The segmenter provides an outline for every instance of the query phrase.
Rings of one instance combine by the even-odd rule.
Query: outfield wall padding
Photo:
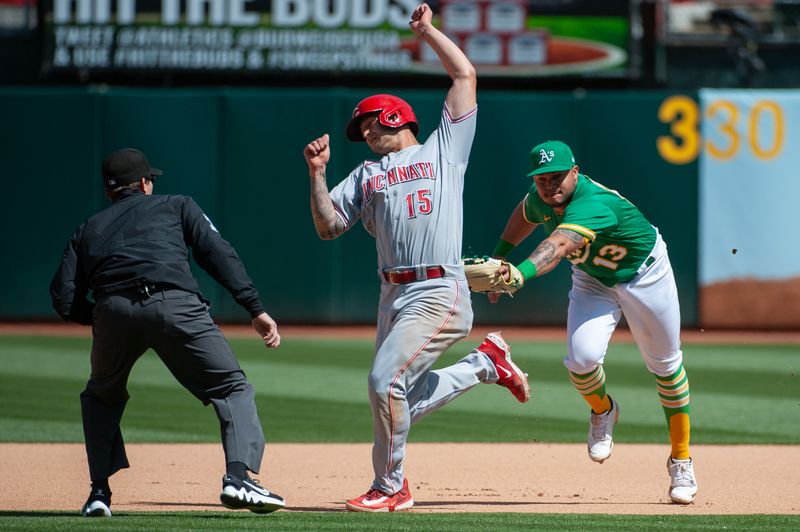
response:
[[[98,172],[103,155],[122,147],[139,147],[165,175],[157,180],[156,192],[192,195],[243,258],[270,313],[284,323],[372,323],[375,319],[379,285],[374,242],[360,226],[334,241],[320,241],[310,217],[307,168],[301,151],[307,142],[326,131],[332,135],[332,160],[327,172],[331,188],[370,153],[366,145],[346,142],[343,131],[353,107],[368,91],[337,88],[257,89],[136,89],[96,88],[0,89],[0,112],[5,126],[0,131],[0,152],[6,177],[1,215],[7,243],[0,266],[0,319],[56,319],[49,302],[48,286],[68,237],[80,222],[107,204]],[[669,134],[669,126],[658,121],[658,109],[668,92],[493,92],[479,92],[479,120],[464,192],[464,254],[490,254],[510,212],[528,190],[529,149],[540,141],[559,138],[571,144],[582,171],[632,200],[661,231],[667,241],[679,288],[684,326],[697,323],[697,164],[673,165],[659,157],[655,138]],[[476,323],[565,324],[571,268],[565,263],[543,278],[536,279],[513,299],[491,306],[482,295],[473,296]],[[396,92],[414,105],[421,127],[420,137],[428,136],[438,121],[445,93],[444,89]],[[211,301],[214,318],[227,321],[247,321],[247,314],[200,270],[201,289]],[[541,230],[510,258],[521,261],[541,238]]]

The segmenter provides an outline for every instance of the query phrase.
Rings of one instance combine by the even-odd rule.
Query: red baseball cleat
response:
[[[393,495],[389,495],[377,489],[371,489],[363,495],[350,500],[346,501],[346,507],[348,511],[363,512],[391,512],[407,510],[413,506],[414,502],[409,489],[407,479],[404,479],[403,488]]]
[[[487,355],[493,362],[499,376],[497,384],[508,388],[519,402],[524,403],[530,399],[531,389],[527,379],[527,374],[523,372],[514,363],[511,358],[511,349],[502,337],[499,331],[489,333],[482,344],[477,349]]]

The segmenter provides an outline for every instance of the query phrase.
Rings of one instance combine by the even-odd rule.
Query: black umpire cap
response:
[[[125,148],[113,152],[104,159],[102,165],[102,175],[105,186],[111,189],[137,181],[142,177],[150,177],[163,175],[163,172],[159,169],[151,167],[149,162],[145,155],[139,150],[131,148]]]

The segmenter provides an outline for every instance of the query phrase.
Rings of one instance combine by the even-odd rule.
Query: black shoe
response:
[[[220,499],[223,505],[230,509],[247,509],[256,513],[270,513],[285,507],[285,503],[283,498],[258,485],[258,481],[250,478],[240,479],[233,477],[229,475],[225,475],[222,480],[223,485],[223,489],[220,495]]]
[[[101,488],[93,488],[87,500],[82,509],[82,515],[85,517],[111,517],[112,515],[110,508],[111,493],[109,490]]]

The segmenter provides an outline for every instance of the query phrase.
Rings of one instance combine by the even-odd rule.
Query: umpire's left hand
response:
[[[252,324],[255,330],[262,338],[267,348],[275,348],[279,346],[281,338],[278,331],[276,322],[265,312],[264,312],[252,319]]]

